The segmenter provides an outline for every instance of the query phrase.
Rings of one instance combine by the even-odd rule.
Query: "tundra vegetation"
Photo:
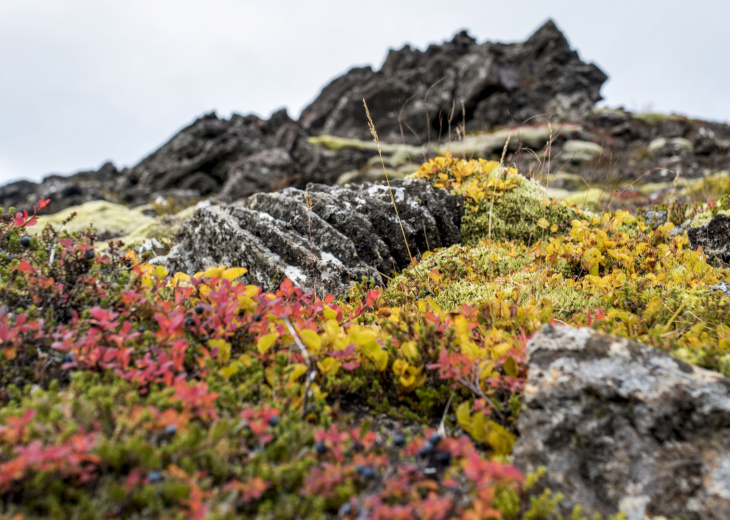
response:
[[[342,297],[316,295],[285,280],[274,293],[237,282],[247,266],[217,266],[198,273],[170,273],[112,241],[101,251],[93,229],[69,232],[64,223],[29,234],[48,200],[40,200],[32,215],[9,210],[0,223],[0,511],[9,518],[226,518],[549,519],[561,495],[529,493],[541,474],[522,475],[509,464],[527,371],[525,341],[546,322],[593,328],[630,338],[669,352],[685,361],[730,375],[730,299],[711,287],[730,278],[730,270],[689,247],[685,234],[672,235],[673,222],[652,229],[640,213],[584,211],[574,204],[549,199],[543,187],[494,161],[458,159],[446,154],[425,163],[412,175],[464,196],[468,208],[462,224],[463,244],[419,254],[413,264],[380,288],[363,279]],[[727,185],[714,201],[673,209],[686,217],[730,210]],[[571,519],[585,519],[577,507]]]

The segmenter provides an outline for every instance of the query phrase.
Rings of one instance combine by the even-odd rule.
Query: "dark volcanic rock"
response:
[[[453,113],[452,128],[463,121],[461,103],[463,99],[467,130],[476,130],[523,121],[541,114],[567,119],[575,119],[586,115],[601,98],[600,89],[607,77],[597,66],[582,62],[553,21],[549,21],[525,42],[514,44],[487,43],[479,44],[465,32],[457,34],[451,42],[430,46],[425,52],[406,46],[399,51],[391,50],[380,71],[375,72],[370,67],[353,69],[327,86],[313,103],[303,111],[300,122],[305,128],[314,133],[361,139],[369,138],[362,100],[366,100],[380,139],[393,142],[401,142],[401,127],[407,141],[411,143],[423,142],[430,137],[435,142],[440,132],[446,136],[449,116]]]
[[[51,203],[45,211],[46,214],[57,212],[72,206],[79,205],[94,200],[106,200],[112,202],[119,202],[112,188],[119,175],[117,168],[111,163],[107,162],[99,170],[80,172],[71,176],[52,175],[45,177],[41,183],[37,183],[26,181],[20,181],[0,187],[0,206],[5,207],[14,206],[20,209],[28,209],[37,203],[39,199],[51,199]]]
[[[722,214],[716,214],[709,223],[695,228],[691,228],[687,231],[691,246],[695,249],[702,247],[704,252],[710,260],[718,261],[730,266],[730,216]]]
[[[515,446],[514,462],[522,471],[533,471],[542,466],[547,466],[547,475],[540,485],[565,495],[560,513],[569,516],[573,505],[581,504],[585,514],[601,513],[605,517],[622,509],[630,520],[650,518],[681,518],[685,520],[730,519],[730,380],[719,374],[688,365],[662,352],[628,340],[599,333],[588,328],[577,329],[547,325],[528,342],[529,373],[522,410],[517,425],[521,435]]]
[[[244,282],[260,285],[267,290],[275,289],[285,276],[307,290],[312,289],[314,272],[317,290],[337,294],[345,293],[351,281],[359,281],[364,275],[382,284],[379,272],[388,274],[406,267],[410,261],[403,237],[404,232],[412,255],[434,248],[445,247],[461,242],[460,225],[464,210],[462,198],[433,187],[425,181],[408,180],[390,182],[403,226],[402,232],[395,215],[387,184],[365,184],[350,188],[310,184],[305,191],[290,187],[278,193],[260,193],[233,204],[197,209],[193,218],[185,223],[170,254],[154,259],[153,263],[162,264],[172,271],[195,272],[216,265],[247,267],[248,272],[243,278]]]

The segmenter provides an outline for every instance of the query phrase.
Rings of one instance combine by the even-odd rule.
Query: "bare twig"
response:
[[[296,331],[288,318],[284,318],[284,322],[286,325],[296,344],[305,360],[307,368],[305,375],[306,382],[302,408],[302,419],[306,418],[307,407],[311,384],[313,377],[310,376],[316,376],[316,372],[314,372],[312,361],[305,346],[299,337]]]

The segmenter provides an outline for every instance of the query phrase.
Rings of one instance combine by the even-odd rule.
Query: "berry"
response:
[[[260,314],[256,314],[252,317],[252,321],[257,322],[259,322],[261,320],[261,316]]]
[[[147,331],[147,328],[144,326],[139,326],[138,328],[138,332],[143,333]]]
[[[148,475],[148,481],[151,483],[158,483],[162,481],[162,477],[160,473],[156,471],[151,471]]]
[[[31,243],[31,238],[27,235],[23,235],[20,240],[21,245],[25,248],[29,247]]]
[[[269,420],[268,422],[271,427],[276,427],[279,423],[279,417],[277,416],[272,416]]]
[[[169,425],[164,429],[163,434],[166,436],[171,437],[175,435],[177,431],[177,427],[174,425]]]
[[[61,361],[63,364],[70,363],[74,363],[75,359],[74,354],[69,352],[70,353],[66,353],[62,358]]]
[[[398,447],[402,447],[406,444],[406,439],[405,435],[399,433],[394,436],[392,442],[394,446]]]
[[[422,459],[426,459],[430,457],[435,451],[435,446],[428,440],[418,452],[418,457]]]
[[[442,435],[438,433],[434,433],[430,438],[429,440],[431,444],[435,447],[438,446],[442,439]]]
[[[204,307],[201,305],[197,305],[196,307],[195,305],[194,311],[199,315],[203,313],[204,311]]]
[[[361,442],[357,441],[352,446],[352,451],[356,452],[360,452],[364,451],[365,447],[364,446]]]
[[[93,260],[95,257],[95,252],[91,249],[85,253],[85,259],[88,260]]]
[[[189,316],[189,317],[186,318],[185,323],[188,327],[191,327],[195,325],[195,321],[194,318]]]
[[[321,442],[317,442],[315,446],[315,450],[317,454],[322,455],[326,454],[328,452],[328,448],[324,442],[320,441]]]
[[[358,472],[365,481],[367,481],[371,480],[375,478],[375,472],[373,468],[368,466],[364,466],[366,467],[359,467],[362,468]]]
[[[436,455],[435,460],[440,464],[444,466],[448,466],[450,463],[452,458],[452,454],[448,451],[439,451]]]

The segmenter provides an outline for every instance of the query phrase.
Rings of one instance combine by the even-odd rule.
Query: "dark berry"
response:
[[[203,313],[204,311],[204,307],[201,305],[197,305],[196,307],[195,305],[194,311],[199,315]]]
[[[363,479],[363,480],[367,481],[371,480],[375,478],[375,472],[373,468],[368,466],[364,467],[363,466],[360,472],[359,470],[359,473]]]
[[[30,246],[31,240],[31,238],[27,235],[23,235],[20,240],[21,245],[26,248]]]
[[[75,359],[74,354],[70,352],[68,353],[67,353],[62,357],[61,361],[63,364],[70,363],[74,363]]]
[[[85,254],[85,259],[88,260],[93,260],[95,257],[95,253],[94,251],[90,249]]]
[[[163,434],[169,437],[173,437],[176,433],[178,428],[174,425],[168,425],[164,430]]]
[[[393,438],[392,442],[394,446],[398,447],[402,447],[406,444],[406,439],[405,435],[401,434],[396,434]]]
[[[196,324],[194,318],[193,318],[189,316],[189,317],[186,318],[185,323],[187,326],[191,327]]]
[[[252,317],[252,321],[257,322],[259,322],[261,319],[262,318],[260,314],[256,314]]]
[[[434,433],[430,438],[429,440],[431,444],[435,447],[438,446],[442,439],[442,435],[438,433]]]
[[[424,295],[427,296],[431,295],[431,293],[429,289],[425,289],[424,291]]]
[[[365,447],[364,446],[361,442],[355,442],[352,446],[352,450],[355,452],[360,452],[364,451]]]
[[[279,423],[279,417],[277,416],[272,416],[269,420],[268,422],[271,427],[276,427]]]
[[[328,448],[324,442],[320,441],[321,442],[317,442],[315,446],[315,450],[317,454],[322,455],[326,454],[328,452]]]
[[[456,424],[457,422],[457,418],[454,414],[450,415],[448,419],[452,424]]]
[[[435,452],[435,448],[433,444],[430,442],[426,442],[423,446],[423,447],[419,449],[418,453],[418,457],[422,459],[426,459],[430,457]]]
[[[162,481],[162,477],[160,473],[156,471],[151,471],[148,475],[148,481],[151,483],[158,483]]]
[[[139,326],[138,328],[138,332],[143,333],[147,331],[147,328],[144,326]]]
[[[436,454],[435,458],[438,463],[444,466],[448,466],[449,465],[451,461],[452,455],[449,451],[440,451]]]

